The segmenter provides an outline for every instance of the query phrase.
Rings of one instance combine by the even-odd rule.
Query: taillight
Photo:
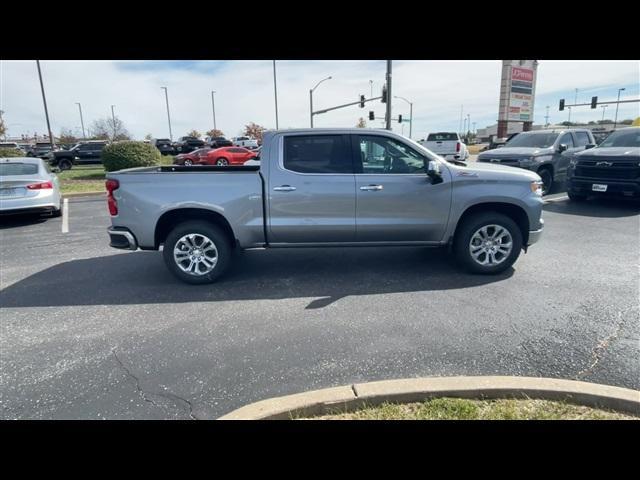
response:
[[[47,181],[49,182],[45,182],[27,185],[26,188],[30,190],[53,189],[53,185],[51,181]]]
[[[460,142],[457,142],[456,147],[456,152],[459,152],[461,147],[461,146]]]
[[[106,188],[108,195],[108,206],[110,215],[114,216],[118,214],[118,210],[117,203],[113,195],[113,191],[119,188],[119,180],[108,179],[105,183]]]

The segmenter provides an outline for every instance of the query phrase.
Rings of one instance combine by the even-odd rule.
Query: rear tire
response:
[[[190,159],[186,159],[185,161],[184,159],[184,166],[192,166],[193,164],[193,163]]]
[[[226,270],[231,262],[232,248],[226,234],[216,225],[203,221],[187,221],[176,226],[168,235],[164,243],[163,256],[165,263],[170,271],[178,278],[184,282],[191,284],[206,284],[215,282]]]
[[[453,248],[457,261],[467,270],[473,273],[486,274],[498,274],[512,266],[519,256],[522,248],[522,234],[517,224],[509,217],[501,213],[488,211],[476,213],[465,219],[459,227],[454,240]]]
[[[221,166],[227,166],[229,165],[229,161],[225,158],[218,158],[216,161],[216,165]]]

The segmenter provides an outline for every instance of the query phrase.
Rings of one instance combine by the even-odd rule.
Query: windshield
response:
[[[456,133],[433,133],[428,135],[427,141],[457,141],[458,137]]]
[[[2,163],[0,166],[0,176],[10,176],[29,175],[33,175],[38,173],[38,165],[31,163]]]
[[[535,133],[527,134],[523,133],[516,136],[506,143],[506,147],[521,147],[544,148],[552,146],[559,135],[559,133]]]
[[[640,129],[632,129],[628,131],[622,130],[615,132],[611,133],[600,145],[600,147],[640,147]]]

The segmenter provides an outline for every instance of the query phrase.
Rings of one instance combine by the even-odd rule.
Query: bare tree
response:
[[[0,110],[0,137],[5,138],[6,132],[6,128],[3,117],[4,111]]]
[[[126,140],[130,140],[131,136],[125,127],[123,122],[116,115],[115,120],[111,117],[106,117],[94,121],[91,127],[92,136],[97,139],[108,139],[112,141]]]
[[[253,122],[252,122],[245,126],[244,135],[256,139],[261,145],[263,138],[264,133],[266,130],[266,128]]]
[[[357,124],[356,125],[357,128],[366,128],[367,125],[365,120],[363,119],[365,118],[360,117]]]
[[[223,137],[225,136],[223,132],[221,130],[217,129],[212,129],[206,132],[206,134],[207,136],[212,137]]]
[[[201,133],[194,129],[189,132],[188,132],[187,136],[198,138],[202,137],[201,136]]]
[[[67,128],[62,128],[59,137],[59,143],[64,144],[74,144],[78,142],[78,138],[74,135],[71,129]]]
[[[151,138],[153,138],[151,133],[149,133],[145,135],[145,140],[149,140],[149,141],[153,139]]]

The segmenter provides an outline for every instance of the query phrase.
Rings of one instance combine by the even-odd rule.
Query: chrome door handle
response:
[[[291,191],[295,191],[296,189],[297,188],[292,186],[286,185],[281,185],[283,186],[274,187],[273,190],[276,191],[282,191],[286,192]]]
[[[361,185],[360,190],[367,191],[376,191],[383,190],[383,186],[381,185],[369,185],[367,186],[362,186]]]

